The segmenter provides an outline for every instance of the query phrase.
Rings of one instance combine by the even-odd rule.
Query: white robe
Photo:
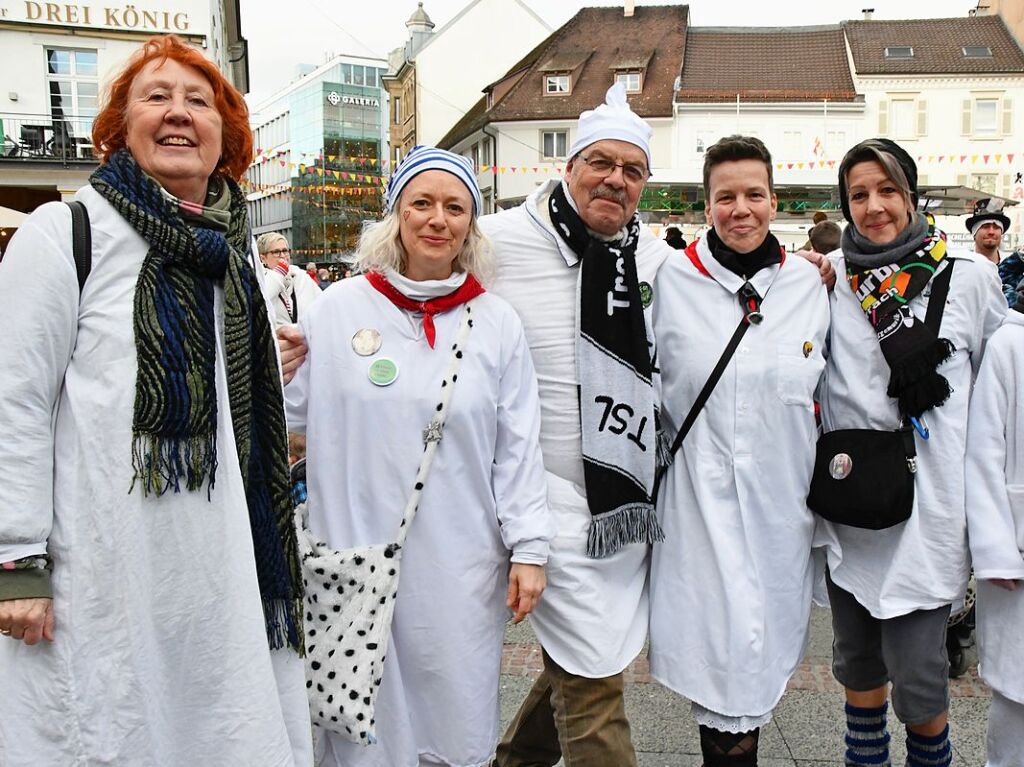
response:
[[[510,614],[505,604],[510,561],[543,565],[552,531],[538,439],[540,415],[533,369],[518,316],[503,300],[486,293],[478,297],[443,436],[404,547],[392,632],[375,713],[378,744],[363,747],[326,732],[329,766],[415,767],[422,755],[459,767],[489,764],[499,736],[498,684],[504,625]],[[421,316],[399,309],[360,276],[331,287],[300,322],[310,354],[285,392],[290,429],[307,433],[307,474],[311,530],[336,549],[395,540],[423,451],[422,431],[434,414],[462,315],[462,307],[435,316],[436,348],[426,344]],[[385,356],[397,363],[400,372],[392,385],[376,386],[367,376],[368,365]],[[352,336],[364,327],[380,331],[383,345],[375,355],[360,356],[352,349]]]
[[[292,264],[289,268],[287,275],[283,275],[273,269],[264,269],[263,294],[272,310],[275,326],[290,324],[302,318],[315,301],[319,299],[323,291],[311,278],[307,272]],[[296,319],[292,318],[282,296],[286,296]]]
[[[970,544],[977,585],[977,633],[981,675],[994,689],[1019,704],[1024,704],[1024,582],[1012,592],[988,583],[987,578],[1024,579],[1024,382],[1024,315],[1010,310],[1003,326],[990,339],[971,402],[967,450],[967,516]]]
[[[973,376],[980,364],[986,341],[1002,321],[1007,309],[995,270],[969,253],[949,253],[956,261],[939,335],[953,342],[955,353],[937,369],[948,380],[953,392],[947,402],[923,415],[931,436],[927,441],[915,436],[917,455],[914,507],[910,519],[891,528],[879,531],[859,529],[818,520],[815,543],[827,547],[827,562],[833,581],[856,598],[875,618],[884,619],[961,602],[965,593],[969,570],[964,503],[964,467],[968,405]],[[872,327],[845,278],[846,266],[841,250],[829,255],[840,279],[831,296],[832,317],[829,350],[821,400],[824,429],[897,429],[900,421],[895,400],[885,394],[890,373]],[[909,303],[918,320],[925,319],[931,283]]]
[[[642,649],[648,626],[647,576],[649,545],[628,544],[610,557],[592,560],[584,554],[592,517],[585,497],[576,362],[578,257],[553,229],[546,205],[552,189],[561,180],[552,180],[537,190],[519,207],[481,218],[480,224],[495,246],[499,270],[492,291],[509,301],[521,317],[537,372],[542,414],[540,440],[547,477],[549,503],[557,526],[546,571],[549,584],[542,600],[529,618],[542,647],[558,665],[571,673],[590,678],[608,677],[623,670]],[[651,283],[660,264],[675,251],[643,226],[637,252],[638,280]],[[650,309],[646,309],[647,322],[651,321]]]
[[[215,488],[146,498],[139,487],[131,492],[131,428],[137,369],[132,316],[135,285],[148,245],[98,193],[88,186],[75,195],[89,208],[94,263],[79,304],[68,207],[61,203],[45,204],[19,229],[0,268],[0,404],[0,562],[48,551],[53,558],[55,640],[32,646],[0,637],[0,764],[156,766],[207,764],[306,767],[312,760],[302,661],[291,650],[269,652],[257,579],[247,507],[230,418],[223,353],[222,290],[216,292],[217,343],[218,465]]]
[[[651,575],[651,673],[658,681],[707,709],[731,717],[757,717],[773,710],[802,654],[808,627],[812,581],[811,544],[815,521],[806,504],[815,444],[814,393],[825,364],[823,353],[829,318],[828,297],[816,268],[803,258],[789,256],[782,265],[761,269],[750,281],[763,297],[763,323],[749,327],[724,373],[676,455],[662,487],[657,509],[667,538],[654,547]],[[737,292],[744,281],[715,260],[703,239],[696,244],[696,253],[708,277],[682,252],[661,266],[654,288],[654,317],[662,376],[662,415],[673,437],[743,316]]]

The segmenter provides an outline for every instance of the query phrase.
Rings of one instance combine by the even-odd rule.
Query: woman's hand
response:
[[[812,250],[800,250],[796,255],[803,257],[818,267],[822,282],[830,292],[835,287],[837,277],[835,270],[828,258],[824,255]]]
[[[276,332],[278,340],[282,366],[282,378],[285,385],[289,383],[305,360],[308,349],[303,335],[298,325],[281,325]]]
[[[1014,579],[994,578],[987,579],[989,583],[1009,591],[1014,591],[1018,585],[1018,581]]]
[[[28,645],[34,645],[44,638],[52,642],[54,638],[54,618],[51,598],[29,598],[0,601],[0,635],[24,642]]]
[[[546,578],[543,566],[517,563],[513,563],[510,570],[508,592],[506,604],[515,613],[512,622],[517,625],[535,608],[546,585]]]

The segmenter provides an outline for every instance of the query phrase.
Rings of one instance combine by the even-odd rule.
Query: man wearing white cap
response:
[[[650,126],[629,109],[623,86],[615,85],[607,93],[606,102],[580,117],[565,176],[542,185],[520,207],[480,219],[481,226],[493,241],[499,268],[493,291],[511,303],[521,316],[538,377],[542,414],[540,439],[547,476],[549,505],[558,525],[547,565],[548,587],[530,620],[543,649],[544,669],[499,746],[496,765],[505,767],[556,763],[561,757],[567,767],[629,767],[637,763],[624,710],[622,671],[642,649],[648,626],[647,564],[650,544],[662,538],[650,497],[655,470],[657,378],[655,349],[648,316],[655,272],[673,251],[640,224],[636,209],[650,170]]]
[[[1010,223],[1009,218],[1002,212],[1003,206],[1003,201],[994,199],[982,199],[977,202],[974,208],[973,215],[967,219],[966,226],[972,235],[975,245],[975,251],[997,266],[1004,257],[1000,252],[1000,245],[1004,234]]]

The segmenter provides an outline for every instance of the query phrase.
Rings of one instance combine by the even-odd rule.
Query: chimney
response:
[[[872,20],[875,9],[873,8],[863,8],[862,11],[864,20]]]
[[[634,13],[634,0],[625,0],[624,5],[624,17],[628,18],[633,17]]]

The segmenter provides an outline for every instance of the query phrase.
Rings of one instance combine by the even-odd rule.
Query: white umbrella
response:
[[[6,207],[0,206],[0,228],[17,228],[26,220],[27,214]]]

